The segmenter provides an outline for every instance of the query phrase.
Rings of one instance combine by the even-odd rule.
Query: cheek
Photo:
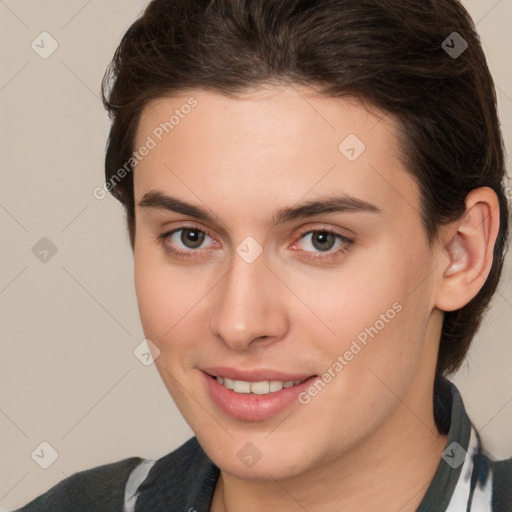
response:
[[[338,272],[320,274],[308,282],[301,284],[306,301],[310,307],[331,331],[332,338],[352,338],[377,322],[380,327],[380,316],[389,312],[385,319],[395,320],[397,306],[393,309],[394,304],[403,300],[409,285],[410,277],[404,273],[403,265],[395,264],[393,256],[383,257],[381,253],[381,257],[361,259],[344,267]],[[320,327],[320,322],[315,322],[312,326],[316,328]]]
[[[157,260],[153,251],[139,248],[144,244],[136,242],[134,253],[134,280],[139,312],[145,335],[159,346],[162,337],[165,333],[173,324],[172,312],[175,310],[169,302],[172,296],[169,292],[169,283],[165,275],[165,271]]]
[[[203,320],[202,310],[205,302],[201,300],[212,286],[202,272],[202,278],[191,273],[184,267],[169,264],[164,254],[157,250],[140,250],[136,247],[134,253],[134,277],[139,313],[145,336],[158,346],[161,352],[160,360],[177,360],[179,353],[189,352],[195,345],[199,337],[193,335],[198,325],[204,325],[204,322],[199,322],[199,314]]]
[[[421,241],[417,242],[418,248],[402,247],[397,240],[349,268],[337,277],[333,276],[323,282],[321,288],[311,286],[307,302],[315,305],[315,309],[331,330],[329,348],[329,358],[334,362],[339,355],[346,355],[351,367],[356,367],[365,374],[369,368],[379,368],[387,373],[392,373],[397,366],[413,366],[418,362],[430,310],[429,298],[431,285],[428,277],[429,262]],[[313,330],[319,327],[316,321]],[[315,339],[314,331],[310,338]]]
[[[160,266],[150,254],[144,254],[136,251],[134,260],[135,278],[135,284],[139,313],[145,337],[150,340],[158,349],[158,356],[155,360],[155,365],[167,389],[175,400],[179,399],[182,386],[178,385],[183,381],[182,367],[186,366],[183,361],[184,351],[180,349],[179,342],[181,338],[178,334],[183,325],[180,319],[185,314],[181,310],[179,298],[182,292],[173,293],[171,276],[166,275],[165,269]]]

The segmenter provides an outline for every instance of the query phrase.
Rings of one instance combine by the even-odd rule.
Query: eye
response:
[[[310,238],[309,246],[317,250],[318,255],[314,256],[307,254],[316,251],[305,250],[301,250],[301,257],[311,260],[332,260],[346,253],[354,242],[353,240],[331,229],[324,228],[310,230],[301,234],[300,240]],[[164,248],[166,252],[181,257],[192,257],[197,256],[198,250],[204,242],[206,238],[210,238],[218,245],[208,233],[198,228],[182,226],[182,227],[161,234],[157,236],[157,240]],[[337,248],[333,251],[336,242],[338,242]],[[295,249],[297,244],[290,246]],[[183,248],[185,249],[180,249],[180,243]]]
[[[206,237],[211,238],[206,232],[194,227],[182,227],[162,234],[157,237],[158,242],[162,244],[165,250],[181,257],[187,257],[194,256],[197,251],[194,249],[198,249],[204,241]],[[176,249],[174,247],[182,243],[186,250]]]
[[[320,255],[314,256],[308,255],[304,255],[305,259],[318,260],[333,259],[347,252],[353,243],[353,240],[331,229],[314,229],[301,234],[301,240],[309,237],[310,241],[308,245],[319,251]],[[337,240],[339,244],[336,250],[332,251],[332,250]],[[303,252],[314,252],[316,251],[301,251]],[[296,247],[295,243],[292,247]],[[325,253],[325,255],[320,254]]]

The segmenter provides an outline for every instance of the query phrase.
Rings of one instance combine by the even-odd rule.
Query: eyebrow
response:
[[[281,208],[275,211],[271,218],[271,222],[275,225],[298,219],[302,219],[322,214],[339,213],[354,213],[358,212],[381,213],[381,209],[372,204],[345,194],[341,195],[329,194],[307,202],[301,203],[295,206]],[[206,222],[215,223],[217,219],[206,210],[201,207],[191,204],[177,198],[165,194],[157,190],[152,190],[144,195],[139,203],[139,207],[160,210],[177,212]]]

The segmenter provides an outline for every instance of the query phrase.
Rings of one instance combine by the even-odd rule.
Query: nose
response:
[[[264,253],[250,264],[236,253],[234,253],[230,269],[225,276],[217,286],[217,292],[212,295],[213,305],[209,326],[213,334],[219,338],[231,349],[237,351],[245,351],[251,347],[271,344],[284,337],[288,326],[288,317],[286,311],[286,298],[281,294],[286,293],[286,288],[267,265]]]

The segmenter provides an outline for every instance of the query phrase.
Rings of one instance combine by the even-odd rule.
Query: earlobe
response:
[[[467,304],[479,291],[485,282],[492,266],[494,248],[499,228],[499,206],[498,199],[493,190],[487,187],[472,190],[466,199],[466,211],[458,220],[454,222],[446,229],[440,255],[439,266],[443,271],[441,276],[436,299],[436,308],[445,311],[451,311],[459,309]]]

